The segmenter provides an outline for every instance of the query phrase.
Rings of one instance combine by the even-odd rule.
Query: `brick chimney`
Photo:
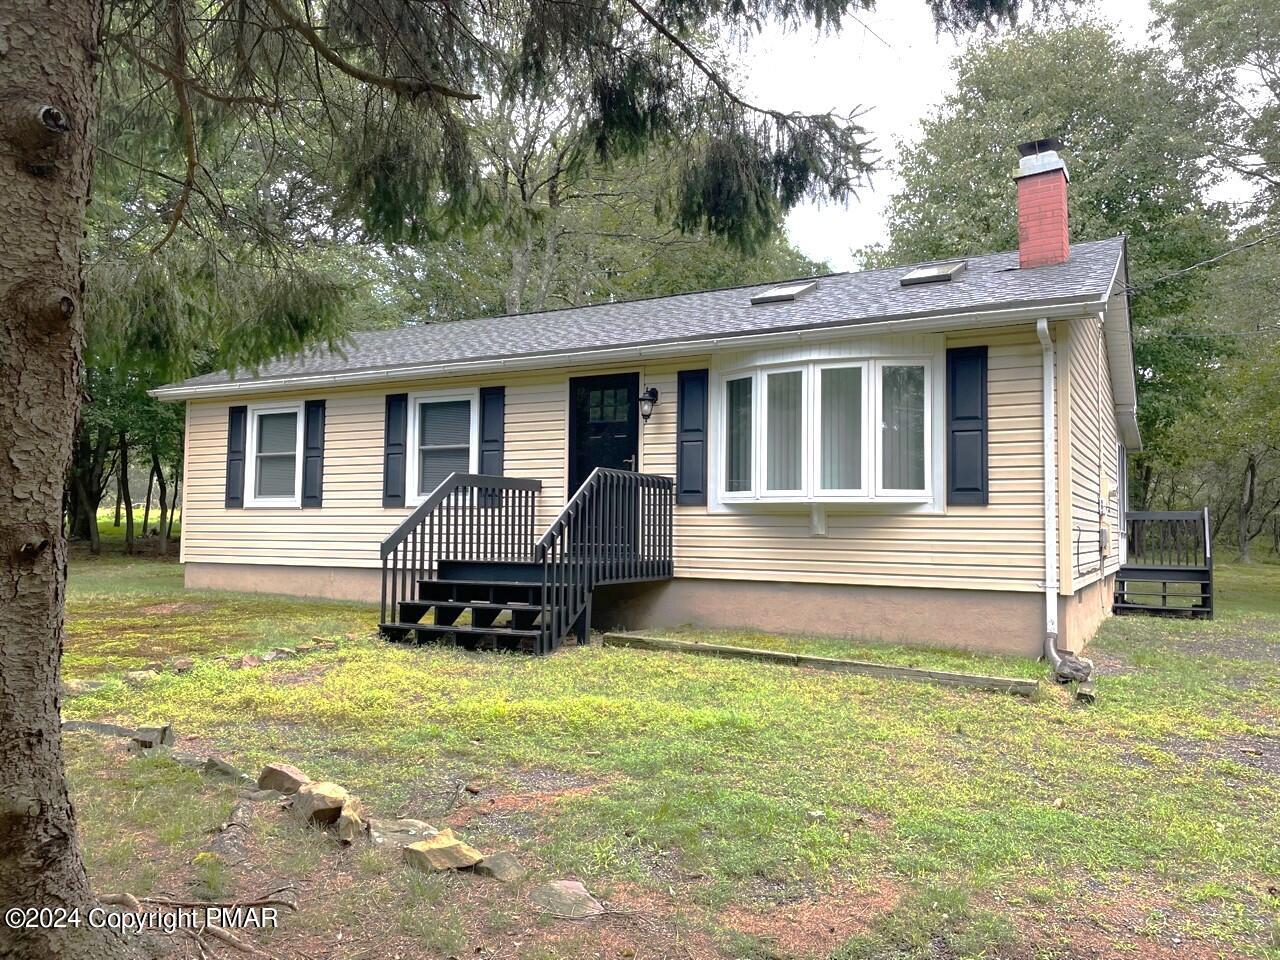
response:
[[[1058,153],[1062,143],[1054,137],[1021,144],[1018,148],[1020,158],[1018,170],[1014,175],[1018,190],[1018,227],[1020,267],[1024,269],[1063,263],[1069,258],[1069,236],[1067,190],[1069,176],[1064,162]]]

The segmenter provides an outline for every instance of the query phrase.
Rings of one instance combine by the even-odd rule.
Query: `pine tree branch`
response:
[[[152,249],[152,255],[165,246],[175,233],[183,217],[195,184],[195,178],[198,165],[194,119],[187,90],[185,25],[181,3],[177,0],[169,0],[170,17],[173,45],[173,70],[171,78],[177,100],[182,127],[186,169],[182,188],[172,213],[167,230],[161,239]]]
[[[346,60],[329,46],[310,23],[303,21],[290,12],[282,0],[267,0],[270,7],[285,24],[305,39],[320,57],[343,73],[363,83],[393,92],[411,99],[426,93],[433,93],[449,99],[472,101],[481,99],[478,93],[463,91],[431,80],[399,77],[389,77],[362,68]]]
[[[281,100],[252,95],[239,95],[220,93],[213,90],[191,77],[177,74],[171,69],[148,58],[130,42],[122,37],[115,38],[128,53],[141,65],[154,72],[159,74],[175,84],[179,83],[206,99],[216,102],[231,105],[253,105],[272,110],[280,110],[284,104]]]

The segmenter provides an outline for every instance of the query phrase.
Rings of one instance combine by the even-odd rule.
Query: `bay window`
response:
[[[912,358],[813,361],[802,364],[730,372],[720,380],[719,419],[723,434],[718,496],[725,502],[887,501],[919,503],[932,498],[932,358]]]
[[[423,394],[411,396],[407,488],[410,500],[420,502],[453,473],[474,473],[478,471],[478,397],[475,390],[458,392]]]

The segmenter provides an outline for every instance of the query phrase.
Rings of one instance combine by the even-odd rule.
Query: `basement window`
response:
[[[800,296],[814,289],[818,285],[816,280],[788,284],[775,287],[752,296],[750,302],[754,305],[781,302],[794,301]]]
[[[958,277],[966,270],[967,260],[955,260],[925,264],[914,268],[901,278],[900,283],[904,286],[943,282],[948,282]]]

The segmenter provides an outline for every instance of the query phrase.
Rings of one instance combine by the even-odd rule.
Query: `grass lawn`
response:
[[[287,881],[299,888],[302,910],[264,942],[279,957],[823,957],[840,958],[1280,956],[1280,566],[1221,568],[1216,622],[1113,618],[1089,650],[1102,667],[1097,705],[1084,708],[1051,683],[1036,700],[911,683],[614,648],[582,648],[545,659],[391,646],[372,636],[377,611],[365,606],[243,594],[183,592],[177,564],[100,558],[72,563],[66,674],[109,680],[102,689],[67,700],[67,717],[175,724],[183,747],[218,753],[247,770],[280,759],[350,787],[373,811],[451,825],[481,850],[511,849],[533,870],[531,880],[579,877],[612,909],[591,923],[540,919],[518,891],[468,874],[425,878],[371,847],[342,848],[268,810],[255,819],[250,862],[236,868],[202,853],[235,794],[167,761],[127,758],[118,745],[87,733],[68,735],[69,767],[91,872],[98,889],[217,896],[260,892]],[[1043,667],[1025,661],[865,644],[714,634],[705,639],[1011,676],[1044,676]],[[316,635],[338,638],[338,649],[236,671],[213,656],[288,644]],[[197,658],[197,668],[132,687],[117,679],[121,671],[179,654]]]

